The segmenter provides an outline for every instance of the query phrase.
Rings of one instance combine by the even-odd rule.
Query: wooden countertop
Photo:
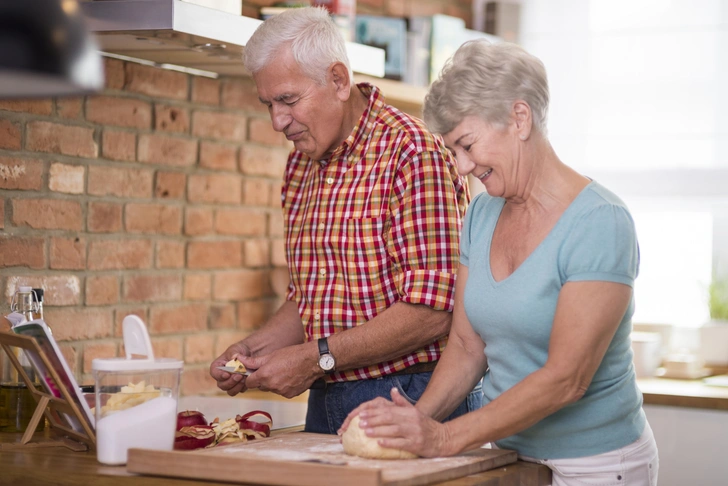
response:
[[[638,386],[642,392],[645,404],[716,410],[728,410],[728,387],[705,385],[701,379],[693,380],[658,378],[642,378],[637,380]]]
[[[61,447],[9,449],[0,449],[0,469],[2,476],[1,484],[16,484],[25,486],[46,485],[51,484],[59,486],[85,486],[91,484],[95,486],[214,486],[222,483],[135,475],[127,472],[125,466],[105,466],[96,461],[95,452],[74,452]],[[441,483],[440,486],[508,486],[512,485],[529,486],[545,486],[551,484],[551,472],[546,466],[518,461],[514,464],[477,474]],[[5,443],[19,442],[21,434],[0,433],[0,442]],[[47,430],[38,437],[49,437]]]

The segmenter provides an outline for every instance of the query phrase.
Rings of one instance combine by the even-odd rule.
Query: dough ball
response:
[[[413,459],[419,457],[411,452],[398,449],[384,448],[377,443],[378,439],[369,437],[365,434],[364,430],[359,427],[359,416],[357,415],[351,422],[342,437],[344,451],[348,454],[366,458],[377,459]]]

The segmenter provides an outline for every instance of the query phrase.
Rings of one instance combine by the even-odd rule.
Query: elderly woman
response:
[[[447,146],[455,153],[459,172],[475,176],[487,189],[470,204],[463,227],[453,322],[448,345],[424,394],[414,406],[392,389],[392,401],[381,398],[363,404],[350,414],[341,431],[359,414],[360,427],[382,447],[400,449],[426,457],[451,455],[491,443],[496,447],[517,450],[521,459],[545,464],[553,470],[553,485],[656,485],[659,460],[653,434],[643,412],[641,395],[636,385],[630,343],[634,280],[638,273],[639,253],[633,221],[625,204],[610,191],[561,162],[545,135],[549,95],[545,68],[539,60],[516,45],[470,41],[457,51],[425,99],[424,118],[430,130],[442,134]],[[484,375],[484,407],[449,422],[440,424]]]

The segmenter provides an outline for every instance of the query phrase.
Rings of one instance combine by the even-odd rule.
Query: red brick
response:
[[[105,82],[106,89],[116,90],[120,90],[124,87],[125,81],[124,62],[120,60],[109,58],[104,58]]]
[[[135,99],[105,96],[96,96],[87,98],[86,107],[86,120],[104,125],[120,126],[141,129],[147,129],[151,128],[152,118],[151,103]]]
[[[86,239],[81,237],[70,238],[52,237],[50,240],[50,269],[73,270],[81,270],[85,269],[86,263]]]
[[[246,129],[246,116],[226,112],[198,111],[193,112],[192,125],[192,134],[199,137],[230,141],[238,143],[245,141]]]
[[[156,104],[155,107],[155,129],[159,131],[175,132],[180,133],[189,133],[190,123],[189,110],[175,106],[163,105]]]
[[[136,136],[134,133],[109,129],[103,131],[102,140],[102,153],[103,157],[111,160],[130,161],[136,160]]]
[[[204,77],[196,76],[192,78],[192,86],[191,101],[193,102],[211,105],[220,105],[220,81]]]
[[[115,306],[116,309],[114,318],[115,326],[114,337],[123,337],[123,322],[124,318],[130,315],[134,315],[140,318],[146,324],[148,321],[148,313],[146,307],[123,307]],[[156,348],[154,345],[154,340],[152,340],[153,347],[156,355]],[[181,353],[181,346],[180,351]]]
[[[88,232],[109,233],[119,232],[122,227],[122,205],[120,204],[97,202],[90,202],[88,206],[88,214],[87,218]]]
[[[0,157],[0,189],[23,190],[40,190],[42,186],[43,162],[35,159]]]
[[[149,169],[127,168],[123,167],[99,166],[89,166],[88,185],[88,194],[96,196],[111,196],[137,198],[148,198],[152,196],[153,178],[153,171]]]
[[[183,300],[208,300],[211,295],[211,276],[208,274],[187,274],[184,278],[184,283]]]
[[[127,302],[156,302],[180,300],[182,287],[181,282],[181,277],[178,275],[138,275],[125,277],[123,288],[123,299]]]
[[[282,237],[285,231],[284,227],[283,214],[281,210],[271,212],[269,215],[268,232],[268,236],[273,237]]]
[[[83,220],[80,202],[54,199],[15,199],[12,201],[13,223],[17,226],[28,226],[35,229],[56,229],[73,230],[77,231],[82,229]]]
[[[94,359],[105,359],[118,357],[118,347],[116,343],[110,342],[106,342],[102,343],[88,343],[84,345],[83,364],[83,373],[92,373],[92,363]]]
[[[266,233],[266,225],[267,217],[264,212],[247,209],[217,209],[215,216],[215,230],[218,234],[248,236],[264,236]]]
[[[5,200],[1,198],[0,199],[0,229],[4,229],[5,211]]]
[[[183,268],[185,263],[185,244],[180,241],[157,241],[156,264],[156,268]]]
[[[261,326],[273,315],[276,307],[272,301],[268,300],[257,300],[253,301],[239,302],[237,305],[238,317],[238,328],[251,331],[257,329]]]
[[[213,288],[213,297],[215,300],[228,301],[237,301],[248,300],[261,297],[270,296],[272,293],[267,271],[243,269],[235,271],[223,271],[215,273]]]
[[[195,174],[188,177],[188,201],[193,202],[216,203],[231,203],[236,204],[241,202],[242,190],[241,180],[240,176],[229,174],[212,174],[208,175],[200,174]]]
[[[229,170],[233,171],[237,170],[237,145],[229,144],[225,144],[206,141],[200,141],[200,166],[206,168],[222,170]]]
[[[88,256],[88,270],[111,270],[134,269],[143,269],[151,267],[153,250],[152,242],[148,240],[125,240],[118,239],[114,240],[106,240],[92,241],[89,243]]]
[[[184,232],[186,235],[195,236],[203,235],[212,233],[213,225],[213,212],[211,209],[201,208],[187,207],[185,211],[185,225]]]
[[[216,382],[210,375],[208,366],[201,368],[193,369],[185,368],[185,372],[181,376],[180,394],[184,396],[189,395],[209,395],[220,391],[217,387]]]
[[[21,134],[20,127],[16,124],[8,120],[0,119],[0,149],[16,150],[20,150],[21,146]]]
[[[186,174],[179,172],[166,172],[158,171],[156,175],[155,188],[155,197],[163,199],[173,199],[175,200],[184,199],[186,184]]]
[[[187,305],[163,306],[152,307],[150,317],[150,325],[151,329],[154,334],[166,334],[195,331],[203,331],[207,329],[208,306],[204,304],[185,304]]]
[[[188,268],[197,269],[207,269],[237,267],[241,266],[242,262],[242,246],[240,241],[202,241],[200,242],[189,242],[187,248],[187,264]]]
[[[209,328],[214,330],[225,329],[234,329],[236,325],[235,305],[231,304],[224,304],[222,305],[215,305],[211,306],[209,314]]]
[[[126,91],[135,92],[148,95],[152,97],[177,99],[184,100],[188,99],[188,75],[182,73],[134,63],[126,63],[125,68],[125,87]]]
[[[47,308],[45,312],[46,320],[52,328],[54,337],[57,341],[74,341],[112,337],[113,329],[112,310],[107,308],[78,308],[63,309]]]
[[[273,186],[272,182],[266,179],[258,178],[245,178],[243,181],[243,204],[246,206],[270,206],[271,193],[273,190]],[[277,200],[280,206],[280,196]]]
[[[278,132],[273,129],[270,119],[256,118],[249,119],[248,134],[249,141],[263,144],[279,146],[285,146],[288,142],[282,132]]]
[[[128,203],[125,208],[125,220],[126,230],[131,233],[172,234],[180,234],[182,226],[182,211],[181,207],[159,204]]]
[[[287,261],[284,243],[284,239],[271,239],[271,263],[275,266],[287,266]]]
[[[38,115],[51,115],[53,110],[52,99],[48,98],[49,99],[27,100],[29,99],[11,100],[0,100],[0,110],[4,110],[27,113]]]
[[[86,288],[85,293],[87,306],[100,305],[110,305],[119,302],[119,280],[117,276],[113,275],[105,275],[103,276],[89,276],[86,280]]]
[[[237,109],[264,114],[268,114],[267,107],[261,103],[255,85],[251,77],[244,79],[228,79],[222,82],[222,105],[227,108]]]
[[[280,298],[285,298],[289,291],[290,277],[287,267],[278,267],[271,270],[270,275],[271,284],[274,294]]]
[[[138,150],[138,158],[140,162],[177,166],[185,167],[194,165],[197,160],[197,142],[194,140],[157,134],[151,134],[149,135],[141,135],[139,139]]]
[[[221,331],[217,333],[217,337],[215,345],[215,356],[219,356],[232,344],[239,341],[249,335],[251,333],[244,331],[237,330],[235,331]]]
[[[244,266],[249,268],[258,267],[266,267],[270,265],[270,242],[266,239],[251,239],[244,242],[243,252],[244,254]]]
[[[56,101],[57,114],[62,118],[71,119],[78,119],[82,117],[83,98],[72,97],[70,98],[57,98]]]
[[[49,189],[52,191],[70,194],[83,194],[84,190],[85,173],[86,171],[84,166],[77,166],[58,163],[52,163],[50,167],[49,176]]]
[[[9,276],[6,283],[6,296],[8,302],[19,286],[30,286],[34,288],[43,288],[45,292],[44,297],[44,302],[46,306],[73,306],[81,304],[81,292],[80,281],[78,277],[74,275],[64,275],[42,276],[35,275],[31,276]],[[51,319],[46,321],[50,323],[54,323]]]
[[[185,363],[205,363],[209,365],[209,363],[218,356],[213,356],[214,346],[214,336],[210,335],[194,335],[185,338]]]
[[[90,128],[64,125],[42,121],[32,121],[26,125],[26,149],[35,151],[90,158],[95,158],[98,153],[98,147],[94,139],[94,130]]]
[[[176,337],[174,338],[154,338],[150,340],[154,351],[155,357],[174,358],[172,359],[183,360],[183,339]],[[186,372],[181,375],[187,374]]]
[[[241,147],[240,154],[240,169],[242,173],[247,175],[262,176],[273,178],[282,178],[288,157],[289,151],[282,148],[273,148],[246,144]]]
[[[45,268],[46,264],[45,253],[45,238],[39,238],[15,236],[3,235],[0,239],[0,268],[11,267],[26,267],[34,269],[40,269]],[[2,204],[0,204],[0,209],[2,209]]]

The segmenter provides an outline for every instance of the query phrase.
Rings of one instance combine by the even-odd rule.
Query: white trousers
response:
[[[605,453],[591,456],[569,459],[539,459],[519,455],[520,460],[542,464],[550,468],[552,472],[552,486],[657,486],[659,463],[657,447],[650,424],[646,423],[644,431],[638,440],[622,448]]]

